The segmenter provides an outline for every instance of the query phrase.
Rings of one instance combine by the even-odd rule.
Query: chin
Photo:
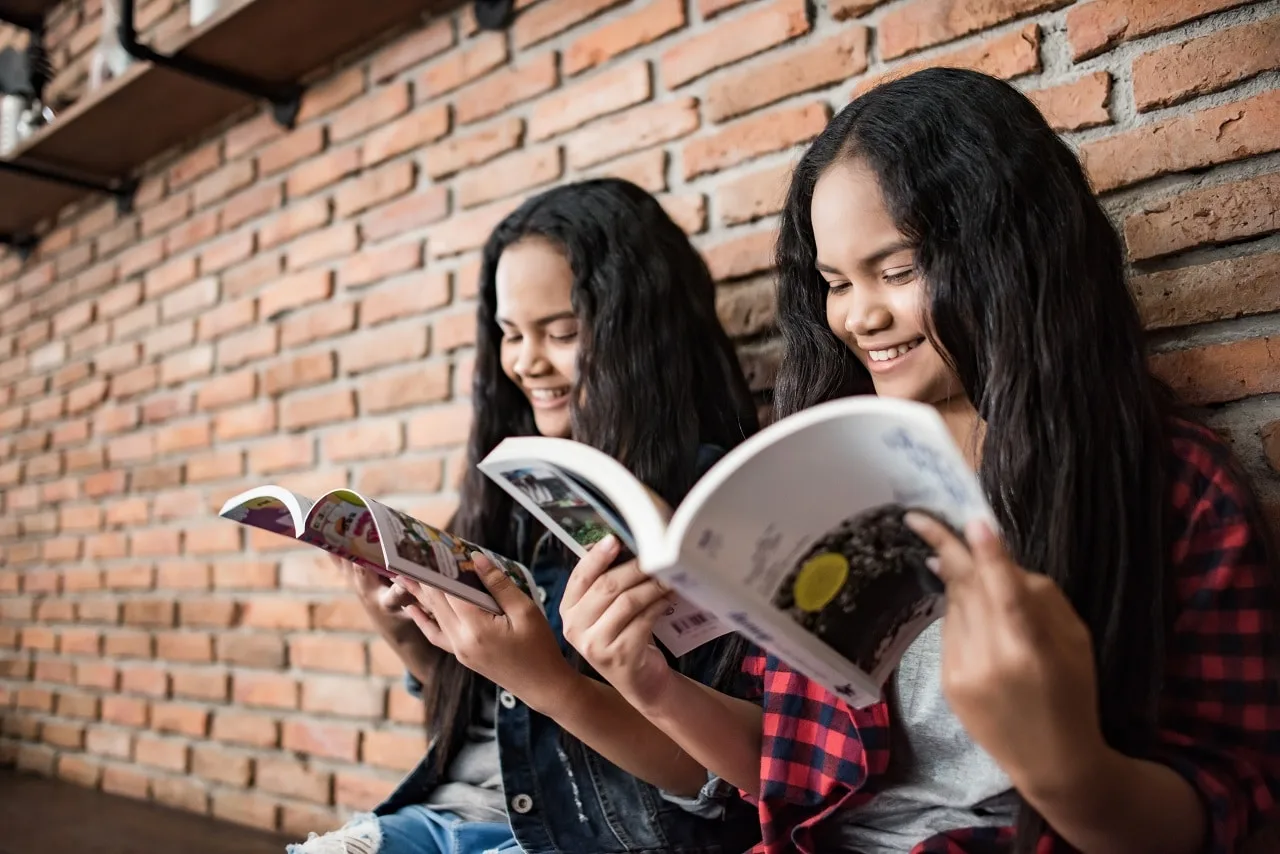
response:
[[[571,438],[571,425],[569,415],[566,411],[562,413],[549,413],[535,416],[535,425],[542,436],[554,438]]]

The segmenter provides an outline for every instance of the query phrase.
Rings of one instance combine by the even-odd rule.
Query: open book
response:
[[[695,646],[732,629],[859,708],[879,700],[883,684],[908,646],[942,611],[943,585],[924,563],[932,550],[902,523],[908,508],[928,512],[958,531],[973,518],[997,524],[978,481],[934,408],[923,404],[869,395],[828,402],[774,423],[724,456],[700,479],[673,513],[617,461],[590,447],[564,439],[525,437],[505,439],[478,466],[575,552],[582,554],[609,532],[616,533],[644,569],[674,589],[682,602],[654,632],[665,645]]]
[[[222,517],[306,542],[389,577],[404,575],[459,597],[494,613],[502,612],[475,571],[471,554],[477,551],[487,556],[529,594],[534,588],[532,576],[524,565],[419,521],[399,511],[347,489],[334,490],[313,501],[281,487],[268,485],[248,490],[227,500],[219,512]]]

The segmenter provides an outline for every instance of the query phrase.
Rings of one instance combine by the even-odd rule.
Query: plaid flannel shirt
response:
[[[1226,446],[1209,430],[1178,420],[1171,436],[1175,463],[1170,475],[1176,537],[1171,555],[1176,574],[1177,615],[1169,645],[1157,759],[1188,779],[1207,806],[1210,852],[1231,852],[1263,821],[1280,795],[1280,616],[1276,612],[1274,566],[1268,564],[1265,534],[1250,521],[1248,498],[1230,464]],[[890,709],[883,703],[856,710],[771,656],[756,652],[744,660],[744,675],[764,705],[760,811],[762,839],[754,853],[813,852],[811,829],[835,812],[869,802],[888,766]],[[956,829],[919,842],[911,854],[963,854],[1006,849],[1013,836],[1013,827]],[[1037,854],[1063,854],[1074,849],[1051,833],[1038,841]]]

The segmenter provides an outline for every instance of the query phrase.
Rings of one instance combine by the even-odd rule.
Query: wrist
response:
[[[519,691],[512,690],[531,710],[557,721],[587,694],[586,690],[588,679],[562,659],[548,672],[537,676],[527,688]]]
[[[1106,811],[1116,784],[1124,778],[1126,763],[1132,760],[1111,748],[1099,735],[1098,740],[1065,753],[1061,760],[1050,764],[1043,773],[1015,783],[1016,788],[1038,811],[1047,816],[1054,814],[1093,814]]]

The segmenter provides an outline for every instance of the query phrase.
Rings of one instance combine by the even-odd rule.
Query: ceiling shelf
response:
[[[136,61],[121,75],[81,99],[13,150],[7,159],[11,163],[48,167],[103,185],[110,192],[127,186],[137,168],[180,143],[197,139],[207,130],[258,100],[254,94],[156,62]],[[229,0],[210,18],[172,43],[154,45],[157,52],[285,92],[311,73],[395,27],[445,4],[438,0]],[[5,170],[0,162],[0,236],[12,242],[28,238],[35,227],[68,204],[95,190]],[[0,1],[0,13],[52,5],[34,0]]]

